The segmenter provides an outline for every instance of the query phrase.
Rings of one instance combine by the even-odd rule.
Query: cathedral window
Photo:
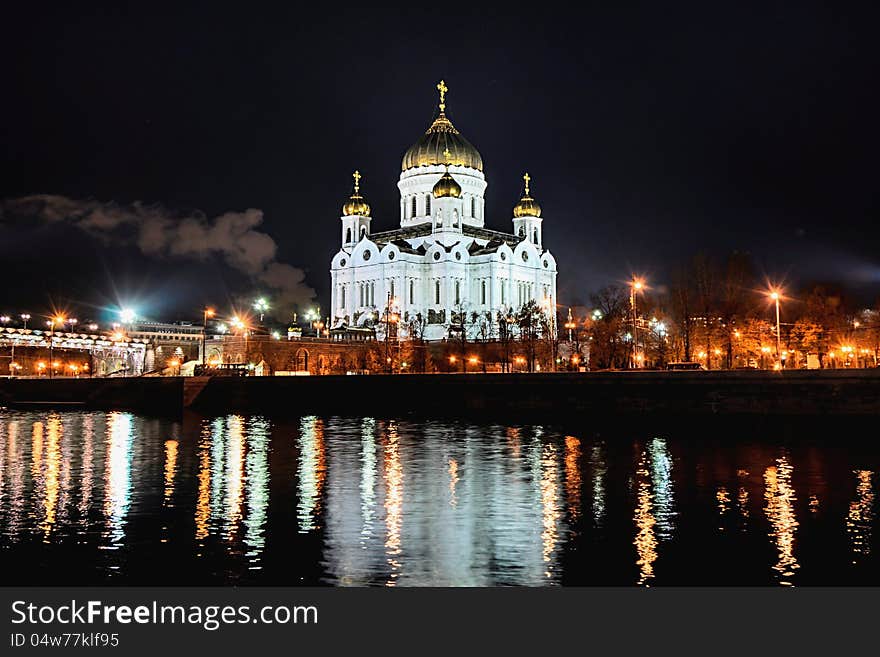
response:
[[[506,303],[506,281],[502,279],[500,282],[501,284],[501,303],[502,305]]]
[[[425,208],[426,206],[425,214],[429,216],[431,213],[431,196],[432,195],[428,194],[425,199]]]
[[[518,232],[518,236],[522,238],[523,237],[525,237],[525,231],[523,227],[520,227]]]
[[[470,213],[472,217],[476,217],[476,201],[475,197],[471,197],[471,209]]]
[[[455,210],[453,214],[453,226],[454,228],[458,228],[460,227],[459,216],[457,210]]]
[[[390,282],[390,295],[393,299],[395,296],[395,286],[393,278]]]
[[[346,236],[345,241],[349,244],[352,240],[352,233],[351,228],[347,228],[349,229],[346,229]]]
[[[345,294],[346,290],[345,286],[340,286],[340,302],[339,307],[344,309],[346,300],[345,298]]]
[[[481,284],[481,304],[485,305],[486,303],[486,281],[482,281]]]
[[[414,281],[410,279],[409,288],[409,302],[410,304],[414,304]]]
[[[538,232],[536,228],[533,231],[533,242],[534,244],[538,244]]]
[[[460,282],[456,280],[455,285],[455,304],[457,305],[461,303],[460,294]]]
[[[412,198],[411,205],[411,217],[415,217],[417,213],[417,199],[414,195]]]
[[[441,296],[441,290],[440,281],[438,280],[436,281],[435,282],[435,304],[440,304]]]

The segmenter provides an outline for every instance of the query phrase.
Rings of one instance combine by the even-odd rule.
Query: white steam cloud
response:
[[[147,205],[137,202],[127,206],[90,200],[79,200],[57,195],[34,195],[0,202],[0,220],[8,217],[36,218],[49,223],[65,222],[105,241],[119,243],[134,243],[145,254],[151,256],[169,256],[198,259],[219,255],[230,267],[244,273],[275,291],[275,307],[309,303],[315,296],[315,291],[304,283],[305,273],[300,269],[276,260],[277,244],[271,236],[259,230],[263,220],[263,212],[253,208],[242,212],[227,212],[212,219],[201,214],[177,215],[158,205]]]

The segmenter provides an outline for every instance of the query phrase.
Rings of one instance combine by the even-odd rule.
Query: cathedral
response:
[[[453,330],[465,330],[474,337],[497,336],[499,318],[515,312],[533,300],[547,313],[556,306],[556,260],[543,244],[541,207],[531,195],[529,174],[524,174],[524,195],[513,208],[511,233],[486,227],[485,192],[487,185],[481,153],[458,132],[446,114],[446,85],[442,80],[437,86],[439,93],[439,112],[427,131],[404,153],[398,185],[400,196],[399,228],[373,232],[371,210],[361,192],[361,174],[355,170],[353,194],[343,206],[341,220],[341,247],[331,262],[331,324],[333,328],[374,326],[381,332],[394,321],[397,335],[417,332],[426,340],[447,338]]]

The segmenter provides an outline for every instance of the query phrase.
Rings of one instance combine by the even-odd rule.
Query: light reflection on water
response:
[[[326,583],[338,585],[441,586],[530,585],[603,583],[641,585],[708,583],[734,565],[740,570],[727,584],[880,583],[873,541],[876,518],[874,484],[880,456],[870,450],[855,454],[825,446],[806,449],[758,441],[732,449],[656,435],[645,440],[557,431],[550,426],[306,417],[288,423],[247,416],[154,421],[127,413],[0,412],[0,552],[23,564],[22,584],[67,573],[77,582],[98,584],[110,578],[148,583]]]

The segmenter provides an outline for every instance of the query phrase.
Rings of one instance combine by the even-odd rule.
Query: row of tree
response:
[[[671,361],[699,361],[709,369],[745,367],[875,367],[880,349],[880,322],[876,308],[863,308],[838,287],[816,283],[797,290],[774,289],[757,275],[750,256],[734,252],[722,263],[702,253],[675,272],[671,286],[653,289],[649,286],[635,294],[629,285],[611,285],[590,296],[592,307],[581,307],[568,334],[579,352],[584,341],[588,342],[590,363],[593,369],[653,366],[662,366]],[[775,292],[779,295],[780,319],[777,326]]]

